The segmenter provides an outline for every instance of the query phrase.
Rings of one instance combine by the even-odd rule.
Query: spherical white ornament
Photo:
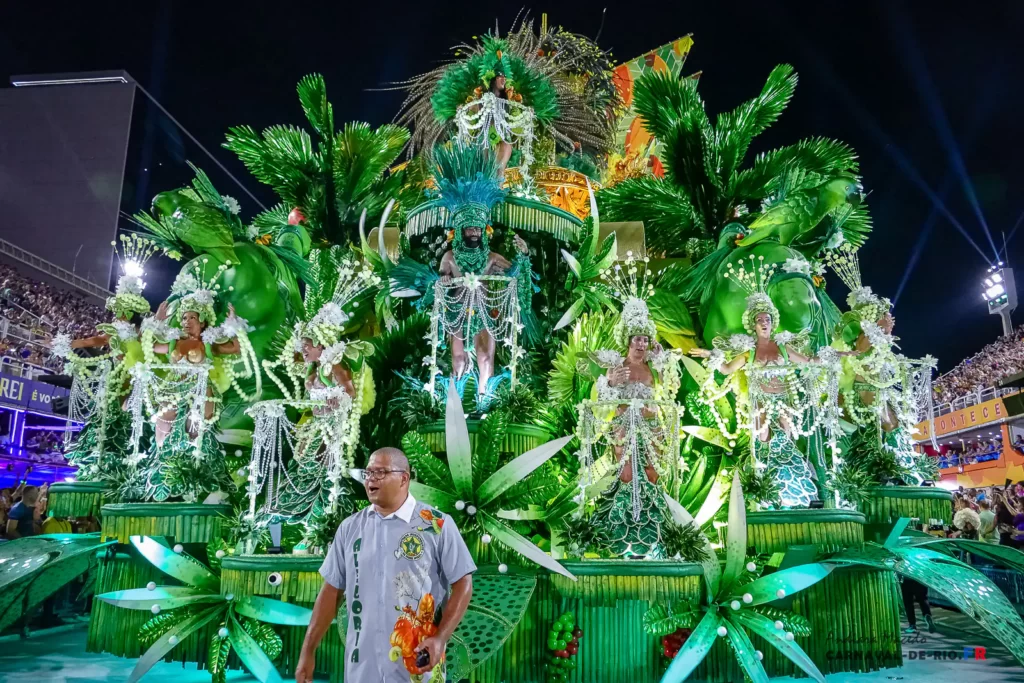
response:
[[[151,591],[155,590],[156,586],[155,582],[151,581],[146,586],[147,590]]]
[[[490,543],[492,539],[492,538],[489,534],[486,534],[482,535],[481,540],[482,544],[486,545]]]
[[[739,610],[741,606],[740,602],[736,600],[732,600],[730,604],[731,609],[735,610]]]
[[[465,502],[461,500],[457,500],[455,504],[455,508],[460,511],[464,510],[466,506]]]
[[[466,509],[467,514],[471,516],[475,515],[477,511],[476,507],[472,505],[468,505]]]
[[[153,604],[150,609],[151,611],[154,615],[159,614],[159,613],[161,609],[159,605],[160,604]]]
[[[751,594],[749,593],[745,593],[742,597],[742,599],[745,604],[749,604],[752,603],[753,598]]]
[[[241,449],[236,449],[235,454],[236,457],[242,457],[243,453]]]
[[[228,635],[228,629],[225,627],[221,627],[218,631],[218,636],[221,638],[226,638]]]
[[[786,596],[786,592],[785,590],[780,588],[775,593],[776,597],[780,599],[785,597]]]
[[[730,449],[731,448],[735,448],[736,444],[737,443],[733,440],[728,441]]]
[[[775,629],[780,630],[784,629],[784,625],[782,621],[777,620],[774,624]]]
[[[756,658],[760,661],[764,658],[763,652],[759,651],[761,650],[756,650],[755,653]]]
[[[220,549],[216,551],[215,556],[219,559],[221,559],[226,556],[226,552],[222,549]]]
[[[179,640],[178,636],[172,635],[168,638],[168,642],[171,646],[178,644]]]
[[[235,596],[234,597],[233,593],[229,593],[224,596],[226,601],[233,601]]]
[[[175,544],[173,547],[173,551],[178,554],[182,553],[184,549],[182,544]]]
[[[794,633],[790,632],[786,632],[785,635],[785,639],[788,641],[792,641],[796,638],[795,637]]]
[[[756,571],[756,564],[753,562],[748,562],[746,566],[746,568],[748,572],[752,572]]]
[[[499,564],[498,569],[499,573],[503,574],[507,573],[508,569],[508,568],[507,564],[503,563]]]
[[[725,626],[719,626],[717,629],[717,633],[719,637],[724,637],[726,636],[728,632]]]

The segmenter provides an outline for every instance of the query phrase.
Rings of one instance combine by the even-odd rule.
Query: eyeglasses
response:
[[[406,472],[406,470],[398,469],[390,469],[386,470],[382,469],[356,469],[352,471],[355,478],[360,482],[373,481],[378,481],[384,479],[389,473],[399,473]]]

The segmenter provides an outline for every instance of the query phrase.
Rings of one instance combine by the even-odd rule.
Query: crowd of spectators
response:
[[[964,360],[954,368],[937,379],[934,384],[935,398],[940,403],[949,402],[971,393],[997,385],[1001,380],[1024,371],[1024,324],[1008,336],[1003,336],[986,346],[979,352],[973,356]]]
[[[952,536],[974,539],[1021,549],[1024,549],[1024,481],[1013,484],[967,489],[954,492],[954,514]]]
[[[68,332],[74,338],[91,336],[96,333],[95,324],[109,319],[110,315],[103,306],[91,303],[83,296],[72,291],[57,288],[22,274],[9,265],[0,263],[0,317],[5,317],[13,323],[33,330],[47,336],[56,331]]]
[[[995,439],[976,440],[966,443],[961,446],[952,447],[938,455],[940,469],[989,461],[998,459],[1002,448],[1001,437],[997,435]],[[1022,437],[1018,436],[1018,442],[1015,446],[1023,445]]]

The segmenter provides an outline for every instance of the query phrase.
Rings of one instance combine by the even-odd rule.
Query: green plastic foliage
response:
[[[461,400],[453,378],[450,382],[447,399],[446,410],[446,449],[448,461],[457,493],[465,498],[469,498],[472,494],[473,485],[472,466],[472,448],[464,411]]]
[[[424,502],[434,507],[444,510],[450,510],[454,509],[455,503],[460,499],[457,495],[414,481],[410,481],[410,491],[415,498]]]
[[[158,569],[168,575],[186,584],[212,592],[218,592],[220,583],[219,578],[201,564],[187,555],[176,553],[147,536],[132,536],[130,539],[133,546]]]
[[[662,683],[681,683],[687,679],[708,654],[717,637],[717,629],[722,624],[722,620],[715,611],[708,611],[686,641],[685,645],[671,662],[662,679]]]
[[[570,435],[543,444],[519,456],[501,468],[487,479],[477,491],[476,498],[478,505],[485,505],[496,499],[515,484],[522,480],[556,454],[575,437]]]
[[[730,504],[728,514],[728,531],[726,549],[726,565],[723,576],[722,583],[723,588],[728,589],[744,572],[747,545],[746,522],[746,506],[739,474],[739,469],[735,467],[730,497]]]
[[[750,593],[753,599],[751,605],[755,606],[774,601],[801,591],[823,579],[835,569],[835,565],[828,563],[812,563],[789,568],[769,574],[744,585],[735,588],[727,600],[738,599],[745,593]]]
[[[210,672],[213,683],[225,683],[228,659],[231,649],[231,643],[229,638],[222,638],[215,636],[210,639],[207,656],[207,667]]]
[[[717,595],[721,579],[721,569],[718,557],[711,545],[710,541],[705,538],[705,549],[708,559],[703,562],[704,576],[709,595]],[[674,499],[666,493],[664,497],[674,522],[682,526],[695,523],[694,518]]]
[[[727,628],[727,636],[737,659],[751,683],[768,683],[769,679],[766,672],[757,657],[753,645],[741,626],[731,622]]]
[[[218,605],[189,617],[173,626],[160,637],[140,658],[128,679],[128,683],[134,683],[142,678],[146,673],[181,641],[216,618],[223,613],[223,608]],[[172,644],[171,640],[172,637],[177,638]]]
[[[237,598],[234,604],[235,611],[240,615],[268,623],[293,626],[308,626],[312,614],[311,610],[301,606],[259,596],[252,595]]]
[[[268,656],[263,651],[258,644],[241,626],[232,614],[228,630],[228,637],[239,658],[254,677],[262,683],[281,683],[282,679]]]
[[[494,538],[528,559],[545,568],[562,575],[575,581],[576,577],[530,541],[506,526],[486,512],[479,510],[477,515],[482,525]]]
[[[218,593],[210,593],[188,586],[160,586],[151,591],[145,588],[139,589],[130,589],[105,593],[97,596],[98,599],[118,607],[135,610],[150,610],[155,604],[162,610],[174,609],[192,604],[222,602],[224,598]]]
[[[670,634],[681,628],[691,628],[696,624],[698,613],[694,610],[694,606],[681,601],[667,604],[656,603],[643,616],[643,626],[646,633],[660,637]]]
[[[824,676],[803,649],[794,641],[787,640],[783,631],[777,630],[771,620],[764,616],[751,611],[741,610],[730,617],[735,622],[746,627],[763,638],[818,683],[825,683]]]
[[[720,430],[713,428],[687,425],[682,427],[682,431],[706,442],[724,449],[728,452],[732,450],[727,439]]]

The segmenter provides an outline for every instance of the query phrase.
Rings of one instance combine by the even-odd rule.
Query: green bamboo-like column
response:
[[[502,451],[519,455],[528,451],[552,439],[552,435],[545,430],[531,425],[509,424],[502,446]],[[433,452],[442,455],[446,452],[445,437],[445,423],[442,419],[419,427],[417,431],[422,435]],[[466,420],[472,446],[475,450],[477,446],[477,437],[482,421],[475,419]]]
[[[126,503],[105,505],[101,508],[102,520],[102,532],[104,539],[116,539],[121,544],[129,544],[132,535],[165,536],[180,544],[206,544],[211,540],[222,537],[222,524],[234,512],[229,504],[210,505],[183,503]]]
[[[237,597],[252,595],[265,596],[311,608],[323,583],[319,569],[324,560],[323,556],[269,555],[226,557],[222,560],[221,583],[221,594],[233,594]],[[331,676],[331,681],[342,682],[345,657],[344,646],[345,612],[341,609],[337,626],[329,630],[322,641],[316,655],[315,672]],[[278,626],[274,629],[281,635],[283,643],[282,653],[274,663],[285,679],[291,677],[298,662],[306,629],[304,626]]]
[[[884,571],[844,568],[835,571],[823,580],[793,596],[790,609],[809,618],[812,630],[811,636],[796,639],[823,673],[872,671],[902,665],[899,622],[899,593],[894,575]],[[748,543],[758,554],[784,552],[792,546],[812,545],[821,551],[827,552],[864,543],[864,514],[847,510],[823,509],[762,512],[748,513],[747,518]],[[771,676],[799,675],[794,665],[756,635],[751,640],[765,654],[764,665]]]
[[[858,507],[865,516],[868,524],[890,524],[902,517],[916,518],[926,525],[930,519],[937,519],[946,524],[951,524],[953,513],[952,504],[953,498],[952,493],[942,488],[931,487],[891,486],[889,487],[873,487],[868,490],[868,498]]]
[[[55,517],[80,517],[99,516],[107,486],[104,482],[62,482],[51,485],[48,490],[48,512]]]

